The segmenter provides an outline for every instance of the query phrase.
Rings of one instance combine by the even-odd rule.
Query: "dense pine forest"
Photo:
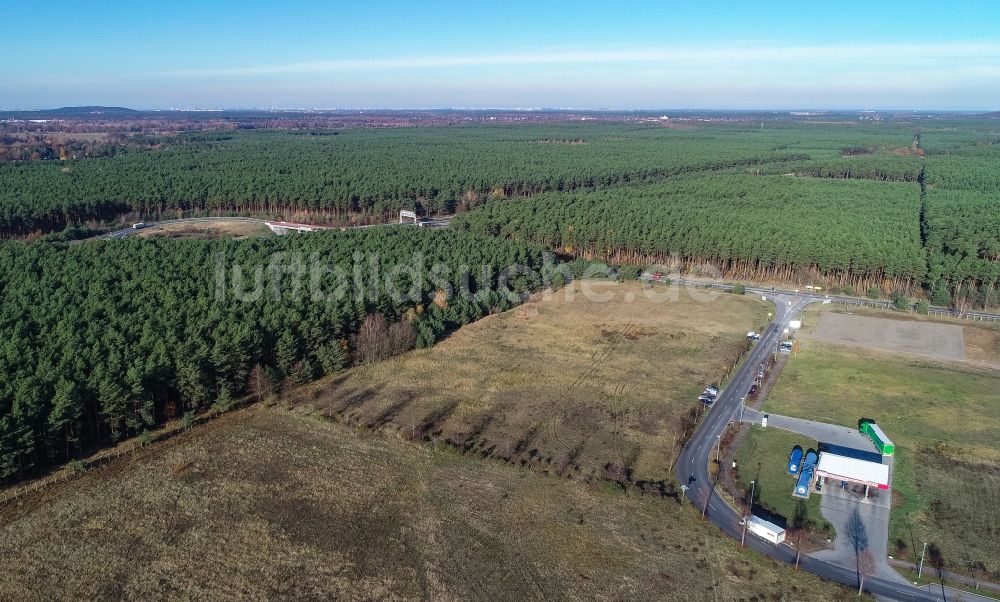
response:
[[[63,246],[47,243],[8,242],[0,245],[0,374],[0,480],[21,477],[95,447],[149,429],[164,421],[248,395],[262,397],[285,383],[305,382],[353,363],[373,361],[418,346],[426,346],[451,329],[519,303],[521,293],[537,288],[540,280],[521,275],[502,281],[500,269],[515,265],[539,271],[543,257],[540,247],[452,232],[400,227],[238,241],[170,241],[134,239]],[[413,269],[392,271],[399,264]]]
[[[933,301],[942,305],[953,304],[961,308],[995,306],[1000,305],[1000,196],[1000,135],[990,138],[943,149],[928,156],[923,184],[924,224],[929,267],[926,285]]]
[[[404,206],[426,213],[456,213],[451,231],[393,228],[254,240],[180,241],[134,239],[63,244],[75,236],[53,236],[44,241],[0,240],[0,480],[24,477],[76,455],[181,416],[318,377],[356,362],[367,362],[433,342],[451,329],[517,303],[521,297],[488,290],[501,267],[517,264],[538,270],[546,247],[570,257],[622,264],[660,264],[699,271],[717,270],[731,279],[821,283],[848,293],[925,295],[938,304],[963,308],[1000,306],[1000,126],[989,120],[923,121],[916,123],[669,123],[580,123],[310,131],[230,131],[151,136],[145,146],[120,149],[101,157],[0,161],[0,235],[8,239],[61,230],[87,222],[201,213],[275,215],[313,221],[383,220]],[[364,275],[421,257],[421,287],[411,295],[395,295],[381,276],[370,282],[352,272],[360,256]],[[518,294],[542,286],[537,278],[515,277]],[[316,281],[334,287],[342,283],[342,295],[312,294]],[[449,268],[443,276],[431,269],[436,262]],[[479,295],[445,295],[464,288]]]
[[[429,213],[447,213],[476,206],[486,199],[528,195],[540,192],[604,188],[659,180],[679,173],[747,167],[842,177],[875,177],[879,179],[916,180],[912,162],[891,166],[879,155],[851,157],[846,165],[840,155],[858,147],[874,154],[911,146],[913,129],[899,126],[777,126],[759,131],[744,124],[671,127],[602,123],[481,127],[414,128],[304,132],[233,131],[183,134],[164,138],[156,150],[127,150],[114,157],[0,163],[0,235],[55,231],[77,221],[112,219],[125,212],[148,218],[181,210],[287,215],[297,212],[310,221],[335,220],[358,214],[384,218],[403,207],[414,207]]]
[[[823,276],[859,291],[884,284],[895,290],[910,290],[922,281],[926,267],[920,237],[918,184],[831,180],[796,177],[731,175],[677,177],[662,183],[587,193],[541,195],[528,199],[492,204],[458,216],[452,226],[469,231],[547,245],[572,255],[603,258],[616,262],[668,264],[683,269],[709,264],[731,279],[778,280]]]

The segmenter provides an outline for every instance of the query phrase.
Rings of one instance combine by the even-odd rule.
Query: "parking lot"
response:
[[[881,318],[829,312],[824,312],[812,334],[814,338],[824,341],[895,352],[907,353],[948,360],[966,360],[963,328],[955,325]]]

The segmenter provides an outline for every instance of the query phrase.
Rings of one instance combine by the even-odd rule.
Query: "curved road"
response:
[[[721,391],[710,412],[679,455],[676,465],[676,474],[681,483],[688,486],[687,496],[699,511],[703,511],[708,519],[730,536],[738,540],[742,537],[741,515],[716,493],[708,469],[710,456],[718,440],[730,422],[738,419],[742,398],[753,381],[758,367],[772,352],[789,320],[796,316],[803,307],[816,300],[812,296],[791,294],[768,297],[775,305],[774,318],[728,385]],[[874,577],[865,577],[864,590],[880,598],[903,601],[937,601],[943,599],[940,593]],[[853,570],[802,554],[799,565],[802,569],[819,576],[854,588],[858,586],[857,572]],[[747,534],[746,545],[777,561],[795,564],[796,550],[788,545],[774,545],[751,534]]]
[[[745,286],[745,292],[768,295],[779,295],[791,298],[807,299],[813,301],[822,301],[826,300],[851,306],[870,307],[881,309],[893,309],[893,302],[852,296],[823,294],[796,290],[776,289],[772,287],[763,287]],[[1000,321],[1000,314],[988,312],[984,310],[971,310],[959,312],[949,307],[931,305],[927,309],[934,315],[977,320]],[[718,281],[696,280],[680,278],[675,278],[670,280],[677,284],[728,290],[732,289],[732,285],[724,284]]]

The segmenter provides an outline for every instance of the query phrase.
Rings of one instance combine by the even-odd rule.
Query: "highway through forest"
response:
[[[763,292],[776,308],[773,319],[729,382],[720,392],[710,411],[683,449],[675,465],[676,474],[681,484],[688,487],[686,497],[710,521],[736,540],[740,540],[743,534],[740,511],[736,510],[715,491],[716,481],[712,479],[708,469],[711,455],[728,425],[739,418],[742,400],[755,377],[760,364],[771,356],[790,320],[794,319],[805,306],[817,300],[816,296],[799,294],[774,294],[758,289],[753,292]],[[864,590],[882,599],[905,601],[932,601],[945,600],[941,593],[867,575],[864,580]],[[799,568],[824,578],[856,589],[859,585],[858,574],[854,569],[837,565],[802,554],[799,559]],[[775,545],[748,533],[745,540],[747,546],[775,560],[794,565],[797,553],[795,549],[785,544]],[[987,599],[963,592],[964,599]],[[689,284],[705,285],[693,281]]]

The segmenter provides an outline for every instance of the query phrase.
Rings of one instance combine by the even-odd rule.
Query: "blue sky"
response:
[[[90,104],[118,105],[142,108],[197,107],[532,107],[629,108],[859,108],[996,109],[1000,102],[1000,1],[755,2],[671,1],[623,2],[409,2],[401,1],[329,2],[253,0],[244,2],[68,0],[48,3],[20,2],[4,6],[5,35],[0,37],[0,108],[35,108]]]

